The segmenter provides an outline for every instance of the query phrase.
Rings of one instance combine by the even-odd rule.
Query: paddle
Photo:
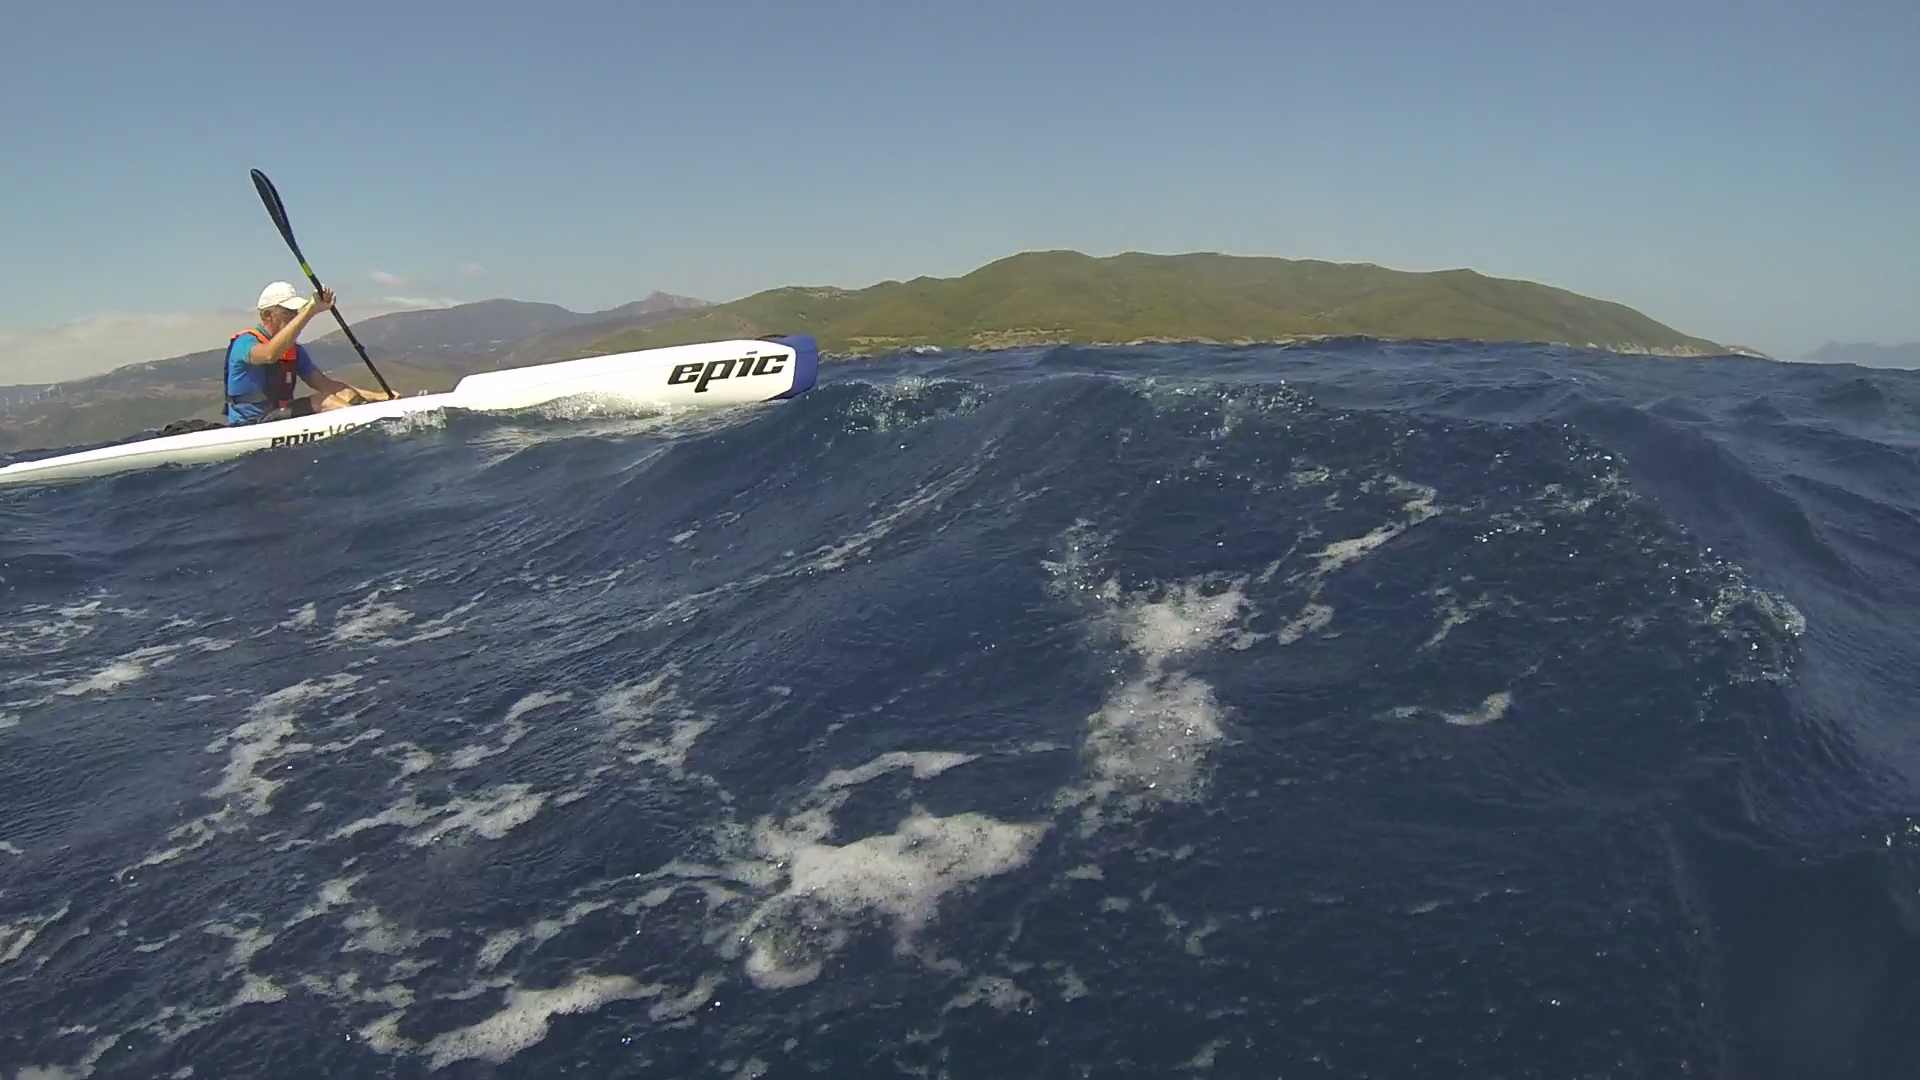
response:
[[[258,169],[253,169],[251,176],[261,198],[278,229],[316,291],[323,289],[320,281],[308,265],[296,239],[282,200],[269,178]],[[390,399],[396,397],[335,305],[330,310],[347,338]]]

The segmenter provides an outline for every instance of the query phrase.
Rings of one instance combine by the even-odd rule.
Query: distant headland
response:
[[[1130,253],[1100,258],[1069,250],[1015,254],[956,278],[889,281],[859,290],[794,285],[707,307],[667,322],[612,334],[584,350],[601,353],[733,336],[809,332],[831,353],[879,353],[919,346],[982,349],[1053,343],[1212,342],[1282,342],[1334,337],[1540,342],[1639,353],[1696,356],[1746,352],[1682,333],[1626,306],[1527,281],[1491,277],[1466,269],[1411,273],[1372,265],[1198,253],[1175,255]]]
[[[993,349],[1054,343],[1113,344],[1152,342],[1256,343],[1308,341],[1332,337],[1542,343],[1667,356],[1759,355],[1685,334],[1623,305],[1532,282],[1491,277],[1466,269],[1411,273],[1364,264],[1209,254],[1091,256],[1069,250],[1018,253],[955,278],[885,282],[861,289],[791,285],[720,305],[662,293],[612,310],[580,314],[553,305],[503,299],[384,315],[356,324],[356,332],[397,390],[445,390],[465,374],[572,357],[724,338],[798,332],[813,334],[830,358],[929,348]],[[124,366],[105,374],[53,384],[0,388],[0,452],[118,439],[180,419],[218,416],[224,359],[216,341],[203,353]],[[313,338],[310,348],[322,368],[351,379],[365,374],[338,332]]]

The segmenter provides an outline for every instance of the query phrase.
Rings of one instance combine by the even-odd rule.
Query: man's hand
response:
[[[307,310],[310,315],[316,316],[330,309],[334,303],[335,297],[332,289],[322,288],[314,293]]]

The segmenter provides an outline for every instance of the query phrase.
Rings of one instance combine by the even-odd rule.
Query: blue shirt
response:
[[[262,365],[249,362],[248,355],[257,341],[250,335],[241,335],[230,344],[226,364],[226,393],[230,398],[266,394],[268,385],[268,370],[273,364]],[[267,405],[257,402],[233,402],[227,406],[226,419],[229,424],[247,423],[256,420],[267,411]],[[317,371],[305,345],[295,344],[297,377],[309,381]]]

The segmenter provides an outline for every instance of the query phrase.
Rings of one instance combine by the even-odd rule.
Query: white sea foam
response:
[[[224,938],[234,942],[229,954],[229,965],[236,968],[246,969],[254,956],[274,943],[276,935],[258,927],[241,927],[221,920],[205,925],[204,930],[207,934]]]
[[[944,752],[901,752],[897,751],[884,754],[861,766],[847,770],[831,770],[818,786],[822,790],[833,790],[862,784],[894,770],[908,769],[916,779],[931,779],[951,769],[975,760],[978,755]]]
[[[410,741],[395,741],[384,744],[373,751],[374,756],[386,760],[395,760],[399,773],[389,781],[390,785],[402,784],[407,778],[431,769],[438,759],[435,754]]]
[[[148,664],[153,661],[166,662],[178,652],[178,646],[157,646],[134,651],[117,658],[89,677],[73,682],[56,692],[63,696],[74,696],[98,692],[107,692],[145,677],[148,673]]]
[[[1275,634],[1275,640],[1284,645],[1294,644],[1308,635],[1324,629],[1331,624],[1334,616],[1333,608],[1323,604],[1310,602],[1303,606],[1298,615]]]
[[[972,980],[961,993],[946,1003],[942,1010],[944,1012],[984,1005],[1002,1013],[1032,1011],[1036,1003],[1032,995],[1004,976],[979,976]]]
[[[868,431],[881,432],[909,429],[928,422],[927,409],[917,407],[928,398],[930,391],[940,391],[953,404],[938,410],[941,415],[951,412],[972,412],[987,398],[984,389],[977,384],[954,379],[909,376],[887,382],[870,384],[871,394],[848,403],[846,407],[850,418],[864,421]]]
[[[478,607],[486,595],[484,591],[438,616],[415,623],[415,613],[383,597],[388,590],[376,589],[360,602],[344,605],[337,611],[330,640],[339,645],[369,645],[384,648],[396,648],[451,636],[468,624],[460,620]],[[405,636],[395,636],[403,629],[412,631]]]
[[[70,910],[70,904],[63,904],[59,909],[47,915],[27,916],[0,923],[0,967],[5,967],[19,960],[38,937],[47,927],[64,918]]]
[[[95,1040],[85,1055],[72,1066],[53,1065],[49,1066],[38,1065],[21,1067],[15,1074],[14,1080],[85,1080],[93,1075],[99,1059],[120,1042],[120,1035],[116,1033]]]
[[[1054,973],[1061,1000],[1070,1002],[1086,996],[1091,992],[1081,976],[1069,966],[1059,961],[1047,961],[1041,967]]]
[[[868,836],[844,845],[830,844],[820,834],[818,818],[806,817],[796,823],[760,822],[753,831],[754,853],[767,863],[785,870],[785,887],[755,908],[739,932],[747,942],[746,973],[763,989],[799,986],[819,977],[825,957],[845,946],[853,919],[875,913],[893,919],[897,953],[913,953],[917,936],[934,916],[943,897],[971,882],[1009,872],[1028,861],[1048,827],[1045,823],[1007,823],[973,812],[943,818],[916,810],[889,833]]]
[[[583,901],[572,904],[559,918],[537,920],[527,932],[535,947],[555,938],[587,916],[610,907],[612,901]]]
[[[253,972],[245,972],[243,979],[243,984],[235,993],[228,1003],[232,1009],[249,1004],[269,1004],[284,1001],[287,996],[287,991],[270,980]]]
[[[301,682],[266,695],[248,710],[249,719],[207,746],[208,752],[229,754],[218,785],[208,792],[209,797],[226,803],[218,809],[174,827],[166,834],[171,846],[147,855],[134,868],[145,868],[171,862],[207,844],[217,835],[246,827],[244,818],[264,816],[271,811],[273,794],[286,782],[271,775],[275,766],[288,757],[318,749],[338,751],[359,742],[360,738],[319,747],[295,741],[296,720],[313,701],[335,702],[359,682],[359,676],[343,673]]]
[[[1153,672],[1116,687],[1100,710],[1089,717],[1084,749],[1090,775],[1089,791],[1098,803],[1116,799],[1137,808],[1153,802],[1182,802],[1197,799],[1204,787],[1204,772],[1210,748],[1224,736],[1223,715],[1210,684],[1181,672]]]
[[[1467,624],[1480,612],[1492,606],[1492,601],[1484,595],[1462,604],[1452,589],[1443,586],[1432,593],[1444,604],[1441,623],[1434,632],[1419,648],[1423,650],[1431,649],[1442,643],[1454,629]]]
[[[436,1070],[456,1062],[472,1059],[501,1063],[545,1039],[552,1016],[596,1011],[610,1002],[659,997],[667,990],[662,984],[643,985],[623,975],[582,975],[563,986],[549,989],[510,989],[503,1009],[473,1025],[446,1032],[434,1037],[424,1048],[430,1057],[430,1068]]]
[[[321,917],[336,909],[351,905],[353,901],[353,889],[366,875],[362,873],[331,879],[323,883],[316,894],[315,900],[307,905],[288,922],[286,926],[291,927],[312,919]]]
[[[597,697],[596,709],[604,720],[619,752],[628,764],[653,764],[679,779],[686,776],[686,759],[697,739],[714,725],[713,719],[696,714],[666,683],[679,672],[671,665],[644,681],[620,684]]]
[[[1383,482],[1394,492],[1404,497],[1401,520],[1381,525],[1360,536],[1330,542],[1308,556],[1316,562],[1314,569],[1304,575],[1310,585],[1300,613],[1275,635],[1280,644],[1291,645],[1332,625],[1335,611],[1321,600],[1322,591],[1329,576],[1375,551],[1412,528],[1442,513],[1436,502],[1438,495],[1436,489],[1389,476]],[[1362,483],[1362,491],[1372,490],[1376,481]]]
[[[1204,792],[1211,749],[1225,737],[1226,714],[1209,683],[1173,665],[1221,643],[1239,646],[1247,635],[1235,627],[1247,608],[1242,580],[1183,582],[1125,597],[1111,578],[1096,588],[1087,587],[1098,551],[1082,542],[1076,557],[1049,565],[1063,578],[1056,591],[1100,608],[1089,619],[1096,637],[1116,636],[1124,652],[1132,656],[1138,668],[1113,686],[1101,708],[1087,718],[1082,754],[1088,772],[1084,782],[1058,792],[1055,803],[1059,808],[1082,807],[1082,832],[1097,831],[1108,812],[1132,813],[1160,803],[1193,801]]]
[[[572,695],[565,693],[553,694],[536,691],[515,702],[501,722],[488,728],[485,734],[498,736],[499,741],[496,745],[478,744],[461,747],[448,757],[448,767],[454,769],[471,768],[483,761],[505,753],[530,732],[524,718],[527,714],[543,707],[568,701]]]
[[[0,656],[49,656],[57,654],[90,635],[109,617],[140,618],[147,614],[142,610],[108,606],[101,597],[84,602],[65,605],[29,604],[0,618]]]
[[[407,925],[353,894],[359,874],[329,880],[293,923],[326,916],[340,920],[342,952],[398,959],[384,978],[322,968],[283,984],[246,970],[226,1008],[284,1000],[291,991],[391,1010],[359,1031],[378,1052],[420,1054],[436,1069],[467,1060],[504,1062],[547,1037],[554,1016],[592,1012],[616,1001],[646,999],[654,1023],[689,1023],[706,1016],[732,966],[671,986],[642,984],[624,974],[576,972],[551,990],[511,985],[515,961],[614,906],[638,918],[682,918],[692,903],[655,914],[679,890],[703,890],[709,898],[702,931],[760,989],[799,985],[820,977],[829,958],[871,923],[891,932],[897,952],[963,975],[961,964],[931,957],[928,930],[961,890],[1029,863],[1052,823],[1006,822],[979,812],[940,816],[916,806],[887,832],[836,837],[833,815],[853,789],[877,779],[928,781],[977,760],[972,754],[933,750],[888,753],[828,772],[796,811],[738,825],[739,846],[723,850],[720,867],[675,866],[682,879],[609,900],[576,898],[526,925],[471,939],[482,980],[453,991],[405,986],[439,954],[419,945],[449,932]],[[1205,754],[1223,735],[1224,717],[1210,686],[1180,666],[1211,647],[1231,645],[1246,605],[1240,585],[1209,580],[1156,587],[1131,598],[1103,590],[1103,618],[1139,671],[1120,678],[1085,738],[1089,778],[1108,784],[1110,794],[1154,802],[1192,796],[1204,788]],[[535,818],[561,796],[518,783],[489,788],[441,803],[408,790],[410,777],[440,764],[460,769],[509,751],[543,718],[536,711],[568,699],[537,692],[518,701],[480,743],[435,755],[412,743],[386,743],[374,753],[396,765],[399,802],[334,830],[332,840],[392,826],[395,838],[417,847],[466,838],[498,839]],[[262,700],[242,726],[208,748],[230,756],[219,789],[232,811],[205,819],[209,830],[236,828],[272,810],[280,785],[272,770],[308,747],[300,741],[316,698],[355,690],[352,675],[280,701]],[[685,773],[689,751],[715,722],[675,694],[671,667],[591,699],[626,760]],[[505,989],[500,1009],[468,1027],[409,1038],[415,995],[469,996]],[[1022,1010],[1053,984],[1014,973],[1026,987],[998,974],[972,977],[950,1007]],[[415,620],[365,605],[334,623],[356,645],[387,643],[420,629]],[[237,918],[205,928],[231,941],[229,961],[242,968],[274,942],[275,933]],[[1055,977],[1068,1000],[1087,994],[1084,982],[1070,972]],[[340,749],[365,742],[372,731],[329,744]],[[175,1019],[198,1023],[202,1014],[182,1012]]]
[[[412,620],[413,614],[395,604],[378,601],[370,598],[358,604],[345,605],[337,612],[332,637],[336,642],[349,643],[372,642],[388,638],[392,630],[404,626]]]
[[[723,825],[716,831],[722,850],[735,853],[723,867],[675,859],[645,878],[668,880],[620,909],[634,917],[664,904],[686,883],[705,891],[709,917],[720,918],[739,901],[749,904],[743,917],[720,924],[708,936],[726,960],[742,960],[747,977],[764,990],[800,986],[820,976],[824,960],[847,945],[860,922],[876,917],[891,922],[897,951],[943,966],[918,950],[917,939],[935,916],[943,898],[977,880],[1007,872],[1026,862],[1049,827],[1046,823],[1006,823],[975,812],[943,817],[916,808],[891,831],[836,844],[832,816],[858,785],[899,770],[927,780],[975,759],[955,752],[896,752],[886,753],[856,767],[833,770],[817,784],[794,812],[780,819],[765,815],[750,826]],[[727,887],[722,879],[746,886],[746,893]]]
[[[403,1010],[412,1006],[415,1000],[415,992],[410,988],[395,982],[377,987],[362,987],[360,974],[355,971],[347,971],[330,978],[310,973],[300,976],[299,985],[308,992],[325,999],[357,1004],[385,1005],[390,1008]]]
[[[1453,712],[1442,709],[1423,706],[1398,706],[1388,711],[1388,715],[1394,719],[1404,720],[1416,718],[1424,714],[1435,716],[1452,725],[1468,727],[1480,726],[1504,719],[1512,704],[1512,692],[1503,690],[1490,694],[1474,709],[1463,712]]]
[[[197,1004],[189,1000],[170,999],[145,1020],[118,1032],[105,1034],[76,1064],[30,1068],[17,1075],[88,1077],[93,1073],[101,1056],[128,1035],[139,1033],[169,1044],[216,1025],[234,1011],[251,1006],[270,1006],[289,1000],[291,986],[250,968],[254,958],[275,942],[277,934],[246,915],[204,923],[202,932],[232,942],[226,957],[227,969],[237,980],[223,997]],[[349,909],[341,925],[347,936],[340,951],[401,958],[391,964],[391,980],[412,979],[432,963],[403,957],[426,940],[447,935],[445,931],[419,932],[383,915],[373,904],[357,904],[351,890],[364,874],[330,880],[321,886],[316,900],[286,925],[290,927],[338,909]],[[398,981],[376,986],[362,986],[357,971],[310,973],[297,976],[297,987],[314,996],[350,1004],[383,1004],[398,1011],[413,1006],[416,992]],[[136,946],[140,953],[158,952],[180,936],[177,932],[163,941]],[[61,1034],[89,1032],[94,1029],[70,1028]],[[188,1069],[170,1075],[188,1075]]]
[[[363,952],[386,956],[403,956],[430,938],[444,936],[444,932],[422,933],[389,918],[375,905],[369,904],[355,911],[342,921],[343,928],[350,932],[351,938],[340,948],[343,953]]]
[[[525,934],[516,928],[490,934],[475,958],[477,966],[484,970],[489,970],[497,966],[525,939]]]
[[[321,679],[305,681],[271,693],[250,709],[250,719],[209,746],[209,752],[229,751],[229,762],[222,775],[222,782],[209,793],[214,798],[233,799],[249,816],[263,816],[270,810],[272,795],[285,783],[263,774],[262,766],[288,755],[312,748],[306,745],[288,742],[296,732],[295,722],[306,703],[338,693],[360,681],[358,675],[338,674]]]
[[[1232,1045],[1232,1040],[1224,1038],[1216,1038],[1205,1044],[1187,1061],[1177,1068],[1181,1071],[1208,1071],[1214,1067],[1216,1056],[1220,1050]]]
[[[1461,726],[1478,726],[1504,718],[1511,705],[1511,694],[1505,690],[1488,695],[1479,708],[1471,712],[1458,714],[1450,713],[1444,715],[1448,723]]]
[[[105,693],[147,677],[153,670],[170,664],[189,648],[196,648],[204,652],[222,651],[234,644],[231,640],[197,637],[187,641],[144,647],[118,657],[90,676],[70,683],[55,692],[64,696],[79,696],[91,693]]]
[[[535,790],[528,784],[516,783],[492,787],[474,796],[456,798],[436,806],[424,806],[411,794],[375,815],[350,822],[331,833],[328,839],[342,839],[379,827],[396,826],[411,830],[403,839],[410,845],[422,848],[462,832],[490,840],[496,840],[536,817],[548,799],[548,793]]]
[[[649,1019],[655,1022],[669,1022],[685,1020],[710,1002],[721,981],[720,977],[712,973],[706,973],[697,980],[696,985],[680,996],[658,1002],[649,1008]]]
[[[1171,659],[1203,649],[1217,641],[1235,620],[1246,601],[1237,587],[1211,594],[1204,592],[1197,582],[1185,582],[1170,588],[1157,600],[1141,600],[1121,609],[1119,616],[1127,645],[1150,664],[1160,665]]]

